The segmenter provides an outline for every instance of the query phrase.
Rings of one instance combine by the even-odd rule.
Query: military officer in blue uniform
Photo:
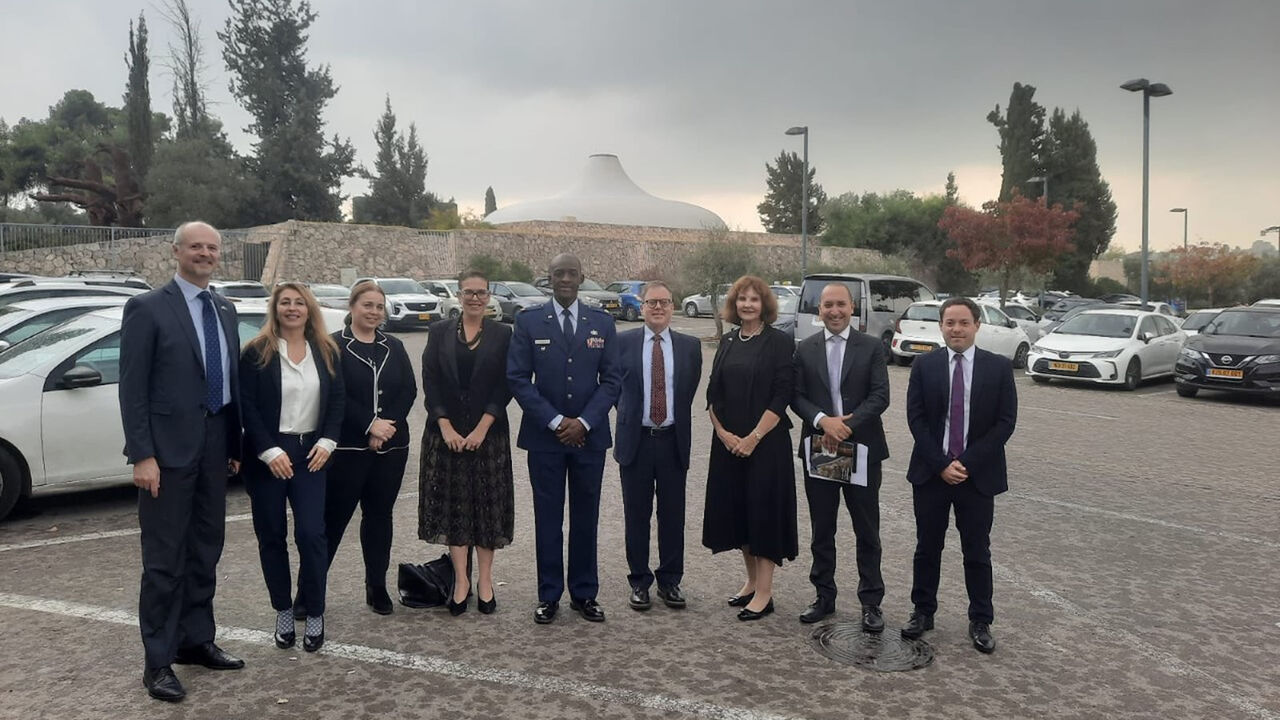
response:
[[[571,608],[590,621],[602,622],[606,615],[595,599],[598,591],[597,534],[601,485],[606,453],[611,444],[608,415],[619,394],[621,383],[613,319],[607,312],[578,302],[578,291],[583,279],[581,262],[574,255],[558,254],[548,268],[554,298],[543,306],[526,309],[516,317],[508,355],[507,375],[511,392],[524,411],[516,445],[526,450],[534,507],[539,603],[534,613],[535,623],[546,624],[554,620],[566,583],[563,555],[563,519],[567,485],[569,506],[568,587]]]

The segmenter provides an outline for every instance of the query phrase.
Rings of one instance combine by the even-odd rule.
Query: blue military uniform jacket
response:
[[[507,376],[511,392],[524,411],[516,444],[525,450],[547,452],[577,451],[560,443],[549,424],[558,415],[581,418],[590,428],[583,451],[604,451],[612,445],[608,414],[620,394],[621,379],[614,321],[608,313],[579,302],[579,313],[575,335],[571,341],[565,337],[557,316],[557,306],[553,300],[543,305],[525,310],[516,317],[507,361]]]

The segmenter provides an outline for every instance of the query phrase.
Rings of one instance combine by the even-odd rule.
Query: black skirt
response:
[[[494,549],[504,547],[512,542],[514,523],[514,492],[510,441],[506,428],[492,427],[478,450],[455,453],[448,448],[439,432],[430,428],[424,433],[421,456],[419,483],[419,538],[430,543],[458,546],[474,546]]]

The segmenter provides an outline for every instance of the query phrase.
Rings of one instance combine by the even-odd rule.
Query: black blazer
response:
[[[733,392],[741,391],[747,394],[752,416],[747,418],[726,417],[723,409],[724,389],[720,387],[722,358],[732,345],[741,343],[736,328],[722,335],[712,366],[707,392],[707,401],[724,427],[739,436],[754,428],[764,410],[771,410],[780,417],[778,428],[788,429],[792,427],[787,410],[792,398],[794,377],[792,362],[794,343],[792,336],[770,326],[766,326],[754,341],[764,343],[766,349],[761,354],[761,362],[755,366],[752,379],[747,387],[729,389]]]
[[[259,367],[260,354],[251,346],[245,350],[240,359],[240,371],[242,382],[242,398],[246,448],[250,457],[255,457],[264,451],[278,445],[276,436],[279,431],[282,402],[281,377],[281,360],[278,352],[266,367]],[[311,354],[319,375],[320,412],[316,431],[318,438],[339,439],[344,414],[345,396],[341,371],[330,374],[315,342],[309,342]]]
[[[437,322],[430,326],[422,360],[424,404],[428,412],[427,432],[440,433],[438,419],[448,418],[456,431],[465,436],[475,428],[484,413],[492,414],[495,419],[492,430],[507,432],[508,420],[506,408],[511,399],[506,375],[507,357],[512,331],[509,327],[487,318],[483,320],[482,339],[477,350],[468,393],[461,392],[457,362],[457,330],[461,317]]]
[[[629,465],[634,462],[641,437],[645,396],[643,372],[645,328],[639,328],[617,334],[617,340],[622,378],[617,406],[614,458],[620,465]],[[689,465],[691,442],[691,408],[701,376],[702,363],[701,344],[697,338],[671,330],[672,355],[674,359],[674,407],[667,409],[671,416],[682,466],[687,470]]]
[[[885,356],[881,342],[851,328],[845,347],[841,371],[840,392],[844,412],[853,416],[844,423],[853,431],[851,441],[868,446],[868,461],[877,462],[890,457],[880,415],[889,407],[890,389]],[[827,344],[825,332],[818,332],[805,339],[797,346],[793,362],[795,378],[795,392],[791,407],[799,418],[802,429],[801,438],[823,434],[813,427],[813,419],[819,412],[834,415],[827,366]],[[803,443],[798,454],[803,458]]]
[[[395,435],[383,445],[383,451],[407,448],[409,444],[408,415],[417,396],[417,384],[412,365],[402,341],[375,329],[375,362],[372,366],[352,348],[360,343],[348,326],[331,335],[339,350],[339,359],[345,393],[345,407],[337,449],[350,450],[368,450],[368,431],[374,420],[379,418],[395,422]]]
[[[993,496],[1008,490],[1005,445],[1015,430],[1017,410],[1016,390],[1011,361],[1002,356],[975,348],[970,399],[968,441],[965,451],[959,459],[969,472],[969,480],[982,495]],[[907,414],[908,424],[915,441],[907,475],[910,482],[919,486],[937,477],[951,461],[942,445],[950,400],[949,351],[945,346],[916,358],[912,363],[907,396]]]
[[[130,298],[123,310],[120,356],[119,400],[125,441],[124,454],[131,465],[154,456],[161,467],[186,467],[195,462],[204,444],[206,383],[202,350],[186,301],[175,280],[159,288]],[[222,411],[227,420],[228,458],[241,458],[240,377],[238,371],[240,348],[236,310],[230,301],[211,292],[229,352],[229,385],[231,405]]]

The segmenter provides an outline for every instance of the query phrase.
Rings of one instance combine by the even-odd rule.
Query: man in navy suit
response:
[[[563,253],[551,261],[549,271],[554,300],[517,314],[508,354],[507,377],[513,395],[524,410],[516,444],[526,450],[534,505],[539,604],[534,613],[535,623],[546,624],[554,620],[566,583],[563,556],[563,520],[567,478],[569,510],[568,583],[570,607],[591,622],[604,621],[604,612],[598,603],[597,534],[600,492],[605,456],[611,444],[608,414],[617,399],[620,383],[614,322],[609,313],[578,301],[578,290],[584,278],[579,259]]]
[[[162,287],[131,298],[124,307],[121,339],[119,395],[127,461],[133,466],[134,483],[140,488],[138,509],[143,565],[139,603],[139,621],[145,653],[144,685],[153,698],[175,703],[186,695],[170,664],[196,664],[215,669],[239,669],[244,663],[216,646],[212,603],[216,586],[216,568],[224,542],[226,478],[239,470],[241,425],[238,402],[238,360],[240,347],[235,309],[226,299],[208,290],[208,283],[219,265],[221,238],[216,229],[204,223],[190,221],[176,230],[172,247],[178,268],[173,280]]]
[[[1005,445],[1015,430],[1018,400],[1010,360],[974,347],[980,320],[979,307],[968,298],[950,298],[940,307],[940,324],[946,347],[916,358],[911,369],[907,398],[908,424],[915,441],[907,476],[913,487],[913,503],[917,526],[917,546],[914,557],[912,600],[914,609],[901,635],[916,639],[933,626],[942,550],[953,506],[960,537],[968,597],[969,636],[976,650],[990,654],[996,646],[989,627],[993,620],[993,585],[989,539],[994,513],[994,496],[1008,490]]]
[[[701,375],[702,360],[701,343],[695,338],[669,329],[675,307],[669,285],[657,280],[644,285],[640,296],[645,327],[620,333],[617,338],[622,377],[619,397],[614,458],[620,465],[631,608],[640,612],[651,607],[649,591],[656,577],[649,565],[650,523],[656,493],[659,561],[656,573],[658,597],[670,608],[683,608],[687,603],[679,587],[683,573],[686,480],[691,447],[691,407]]]

